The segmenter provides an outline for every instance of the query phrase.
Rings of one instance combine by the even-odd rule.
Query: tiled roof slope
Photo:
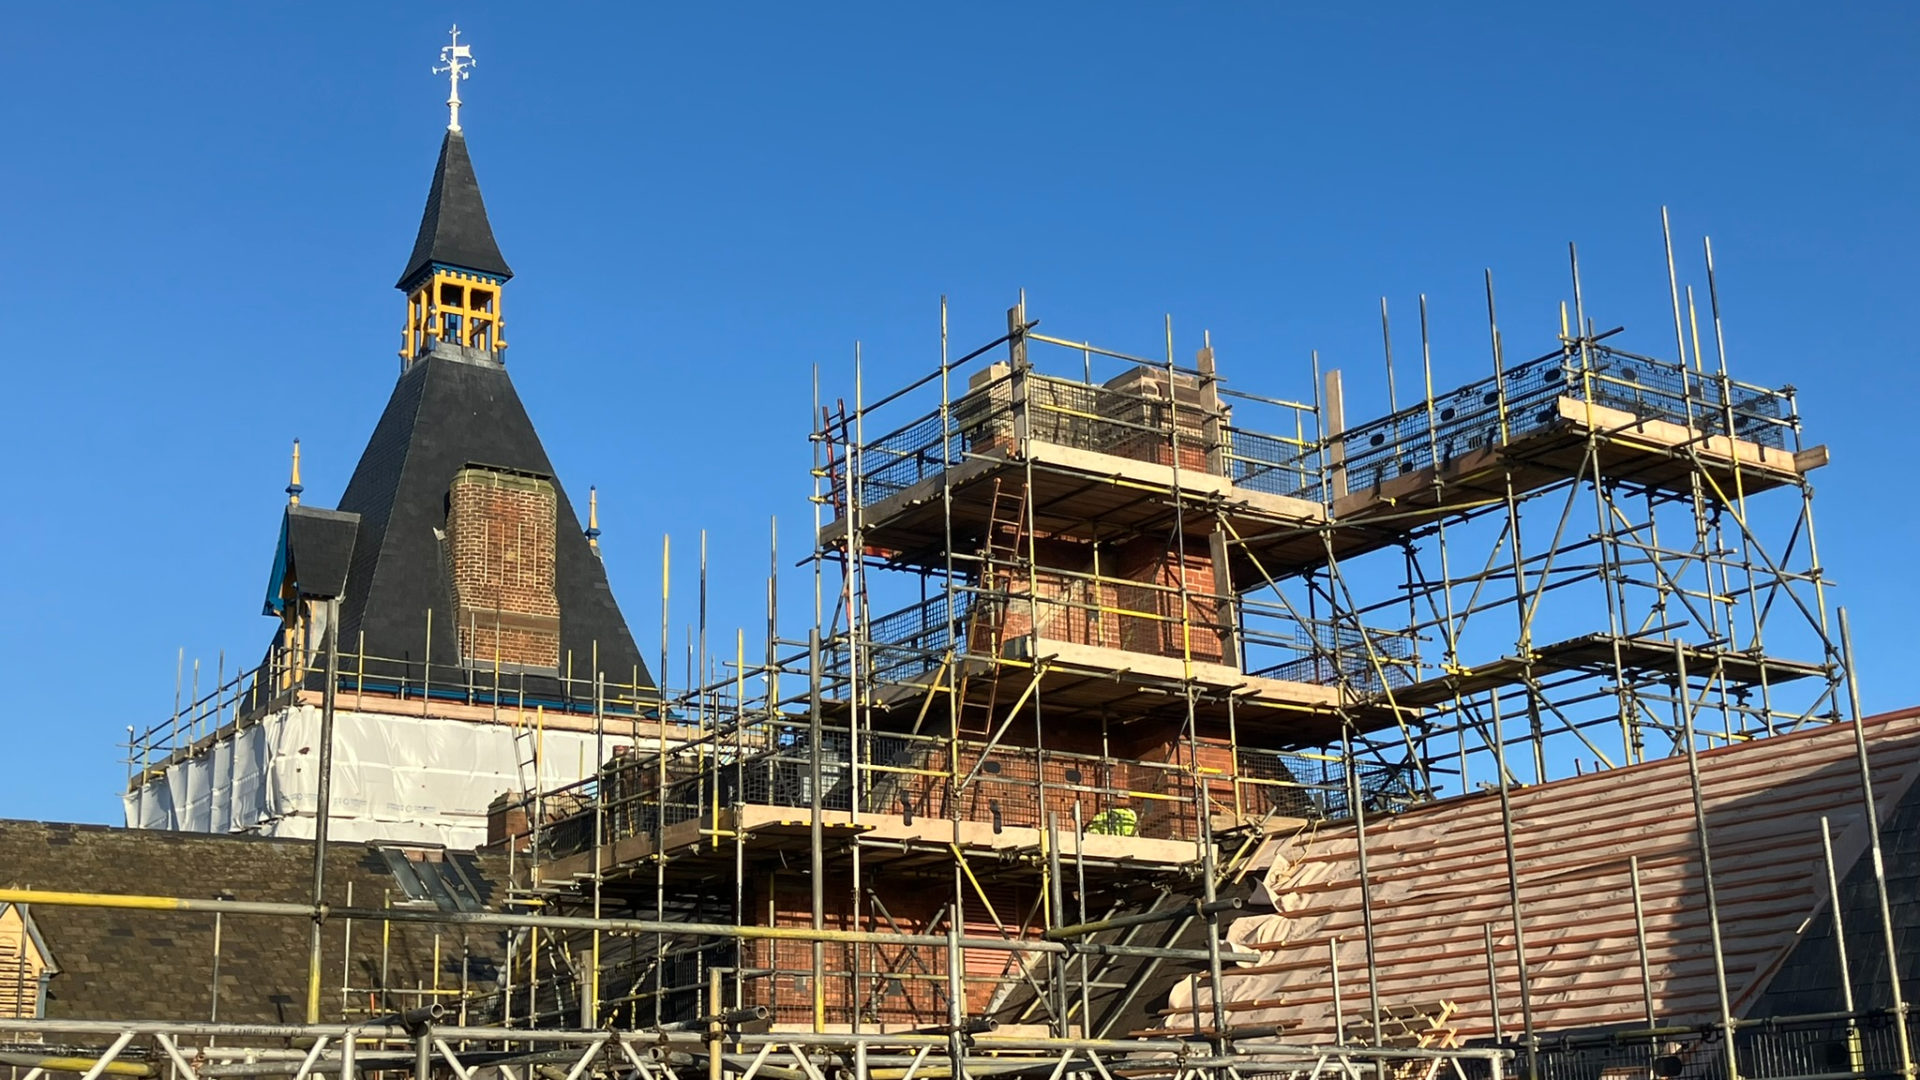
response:
[[[1563,1031],[1644,1020],[1629,859],[1639,857],[1656,1012],[1663,1023],[1716,1019],[1718,1003],[1686,760],[1671,758],[1513,791],[1514,839],[1536,1029]],[[1836,724],[1703,753],[1700,764],[1731,996],[1737,1016],[1752,1012],[1825,899],[1819,818],[1831,819],[1839,865],[1852,868],[1868,844],[1852,729]],[[1387,1006],[1453,1001],[1460,1008],[1452,1023],[1469,1039],[1493,1034],[1484,933],[1492,925],[1505,1031],[1520,1028],[1518,976],[1498,797],[1489,794],[1450,799],[1368,823],[1367,843],[1381,1000]],[[1262,963],[1228,971],[1226,992],[1233,1025],[1283,1024],[1302,1038],[1333,1033],[1328,944],[1337,937],[1349,1021],[1365,1014],[1367,961],[1353,827],[1341,824],[1273,843],[1264,884],[1276,910],[1236,921],[1227,936],[1265,953]],[[1920,710],[1868,719],[1866,727],[1880,818],[1897,826],[1920,767]],[[1170,1023],[1189,1024],[1191,1002],[1211,1003],[1207,986],[1196,980],[1172,987]],[[1903,851],[1916,844],[1911,830],[1892,841]],[[1868,925],[1864,915],[1854,917],[1850,931]]]
[[[0,819],[0,885],[41,889],[306,903],[311,899],[312,848],[309,842]],[[62,1018],[208,1020],[212,1010],[214,915],[34,905],[31,913],[62,969],[48,988],[47,1015]],[[222,916],[219,1021],[299,1023],[304,1020],[311,922],[298,917]],[[388,987],[433,986],[434,934],[440,934],[440,987],[460,986],[463,963],[470,983],[490,982],[504,947],[497,931],[394,921],[386,959]],[[355,906],[377,907],[407,900],[380,854],[363,845],[335,844],[328,849],[327,900],[343,906],[350,887]],[[322,1021],[342,1019],[342,952],[345,922],[334,920],[324,927]],[[350,978],[354,987],[378,986],[382,960],[380,925],[353,927]],[[504,858],[478,856],[483,886],[496,899],[505,875]],[[362,992],[354,1003],[360,1016],[371,1004]]]

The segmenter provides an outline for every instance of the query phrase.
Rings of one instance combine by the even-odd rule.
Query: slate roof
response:
[[[350,668],[373,691],[386,684],[416,690],[429,675],[434,686],[467,687],[492,681],[491,670],[463,673],[457,648],[456,619],[446,554],[438,531],[446,526],[448,489],[456,472],[472,464],[553,479],[557,497],[555,591],[560,610],[560,672],[574,675],[571,690],[552,675],[502,675],[502,691],[524,701],[590,701],[595,655],[609,684],[652,682],[608,583],[599,555],[582,534],[581,525],[497,353],[437,341],[401,374],[335,512],[300,506],[287,516],[266,608],[275,613],[281,576],[290,560],[303,594],[341,597],[341,650],[356,653]],[[449,130],[443,142],[415,246],[400,282],[403,288],[433,264],[446,264],[505,278],[512,276],[495,243],[463,135]]]
[[[414,363],[399,379],[341,499],[338,509],[359,515],[359,529],[348,570],[341,615],[343,649],[358,649],[363,635],[365,655],[391,662],[367,664],[368,678],[404,679],[416,687],[425,662],[444,674],[457,670],[456,617],[442,540],[435,533],[446,525],[447,494],[455,473],[470,463],[554,478],[554,469],[504,367],[471,351],[441,345]],[[651,680],[609,585],[600,557],[589,544],[563,487],[556,477],[556,595],[560,610],[562,671],[571,653],[573,675],[581,687],[590,687],[594,654],[610,684]],[[563,696],[554,679],[526,679],[527,698]],[[428,645],[427,612],[436,628]],[[518,679],[502,681],[517,690]]]
[[[290,573],[301,596],[318,599],[338,597],[344,592],[348,569],[359,525],[358,514],[306,506],[290,506],[285,512],[273,573],[268,583],[265,614],[279,614],[282,583]]]
[[[414,248],[396,287],[405,290],[434,263],[475,271],[504,280],[513,275],[496,244],[463,134],[449,130],[443,141]]]
[[[311,844],[301,841],[0,819],[0,885],[43,889],[308,903],[311,898]],[[52,1017],[208,1020],[212,1007],[214,917],[208,914],[31,905],[32,918],[62,969],[51,981],[46,1009]],[[297,1023],[304,1020],[310,922],[297,917],[222,916],[219,1021]],[[469,990],[491,989],[505,945],[499,933],[481,928],[394,922],[386,961],[388,987],[434,986],[434,937],[441,935],[440,987],[459,987],[464,966]],[[362,844],[331,844],[328,849],[327,900],[343,906],[350,885],[355,906],[379,907],[390,893],[396,905],[408,900],[381,852]],[[323,930],[322,1022],[340,1021],[344,922],[334,919]],[[356,989],[378,986],[382,961],[380,927],[363,923],[353,928],[350,979]],[[507,874],[505,857],[454,852],[476,880],[489,907],[497,906]],[[369,1006],[364,992],[354,1002],[361,1016]]]

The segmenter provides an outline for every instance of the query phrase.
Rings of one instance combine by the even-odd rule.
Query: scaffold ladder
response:
[[[848,415],[844,399],[838,399],[835,407],[821,406],[821,431],[824,438],[825,450],[824,471],[827,482],[828,498],[836,520],[846,520],[848,512],[848,491],[846,486],[852,482],[843,472],[843,460],[836,457],[837,440],[847,438],[848,429]]]
[[[1025,541],[1026,534],[1027,488],[1024,483],[1009,484],[1003,479],[996,479],[989,507],[989,519],[982,549],[981,585],[986,594],[976,609],[975,624],[978,638],[969,644],[968,652],[986,660],[985,670],[968,669],[959,686],[958,729],[961,734],[985,735],[992,730],[999,680],[998,663],[1003,652],[1014,578],[1026,570]],[[970,693],[976,679],[987,683],[983,698]]]
[[[516,775],[528,819],[530,849],[537,860],[538,840],[544,814],[541,771],[544,754],[544,708],[536,705],[531,719],[524,710],[516,711],[512,724],[513,740],[517,764]]]

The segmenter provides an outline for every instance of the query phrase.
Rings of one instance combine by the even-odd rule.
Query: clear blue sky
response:
[[[956,340],[991,339],[1019,287],[1049,330],[1153,355],[1170,312],[1186,355],[1206,327],[1239,386],[1306,396],[1309,348],[1350,369],[1350,416],[1381,411],[1377,299],[1432,298],[1439,379],[1450,386],[1486,371],[1481,269],[1495,270],[1509,336],[1550,342],[1569,240],[1580,242],[1589,310],[1642,349],[1671,351],[1657,211],[1670,204],[1693,282],[1700,234],[1714,236],[1735,376],[1801,388],[1811,438],[1831,444],[1835,464],[1818,475],[1822,554],[1856,619],[1869,708],[1920,701],[1906,677],[1920,578],[1908,560],[1920,522],[1905,483],[1920,459],[1915,336],[1920,16],[1911,5],[1609,5],[1576,13],[1556,5],[550,5],[17,5],[0,34],[0,331],[5,333],[0,445],[8,476],[0,551],[0,816],[117,821],[123,727],[155,721],[172,705],[175,655],[256,659],[272,624],[257,613],[277,528],[290,438],[303,438],[309,500],[333,504],[391,388],[403,301],[391,287],[410,247],[444,121],[444,84],[426,71],[456,17],[479,58],[463,119],[502,248],[518,274],[506,299],[515,380],[570,491],[599,484],[610,574],[645,652],[657,647],[660,535],[672,531],[682,597],[699,528],[711,529],[715,627],[759,624],[769,516],[781,515],[784,554],[803,550],[811,366],[844,394],[856,338],[879,385],[933,363],[939,295],[951,295]]]

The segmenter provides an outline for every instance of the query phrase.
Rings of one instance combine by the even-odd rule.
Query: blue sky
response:
[[[804,549],[811,370],[848,397],[855,340],[875,386],[917,375],[936,359],[938,297],[950,295],[956,342],[989,340],[1020,287],[1049,331],[1155,355],[1167,312],[1186,356],[1209,329],[1230,380],[1277,396],[1309,395],[1308,350],[1348,369],[1350,417],[1384,410],[1376,305],[1385,294],[1408,322],[1419,292],[1432,303],[1438,382],[1465,383],[1487,370],[1481,272],[1494,269],[1508,338],[1550,343],[1571,240],[1579,243],[1588,309],[1634,349],[1672,351],[1658,208],[1671,206],[1687,279],[1699,284],[1698,237],[1713,235],[1734,375],[1799,388],[1811,440],[1831,444],[1835,463],[1817,476],[1821,553],[1855,621],[1868,708],[1915,703],[1905,672],[1920,579],[1910,564],[1917,505],[1898,485],[1914,463],[1916,249],[1920,16],[1910,5],[1511,5],[617,5],[28,5],[10,10],[0,42],[0,324],[5,333],[0,452],[10,467],[0,562],[0,668],[6,687],[0,816],[115,821],[123,772],[114,743],[171,708],[176,658],[256,657],[272,624],[257,614],[282,503],[288,440],[302,437],[309,500],[335,500],[391,387],[403,300],[391,287],[409,250],[444,121],[444,84],[426,71],[456,18],[479,59],[463,119],[500,242],[517,275],[505,300],[516,382],[570,491],[598,483],[611,578],[646,651],[657,646],[660,536],[674,533],[677,596],[691,595],[688,554],[709,529],[715,628],[759,625],[769,517],[780,515],[783,555]]]

